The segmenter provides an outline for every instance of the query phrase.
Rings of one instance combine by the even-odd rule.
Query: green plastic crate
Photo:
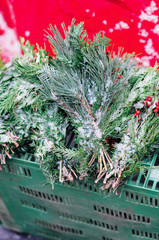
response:
[[[128,183],[120,188],[117,196],[110,194],[109,191],[100,191],[96,184],[92,182],[74,181],[73,183],[61,184],[55,184],[54,191],[49,183],[48,185],[46,180],[38,164],[32,161],[31,157],[26,154],[23,159],[13,158],[7,162],[0,174],[0,204],[1,208],[0,215],[0,219],[5,227],[10,229],[44,237],[48,239],[61,240],[116,240],[159,239],[159,169],[149,171],[145,177],[140,174],[135,175]],[[145,163],[148,165],[159,165],[159,158],[156,154],[151,162]]]

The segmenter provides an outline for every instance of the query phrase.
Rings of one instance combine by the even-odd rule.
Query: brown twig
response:
[[[37,135],[39,135],[39,133],[33,129],[31,128],[32,131]]]
[[[89,175],[85,172],[84,172],[80,175],[79,180],[83,180],[84,176],[85,177]]]
[[[9,148],[12,153],[14,153],[14,152],[10,146]]]
[[[105,150],[103,146],[103,151],[106,158],[108,162],[111,169],[113,169],[113,166],[112,161],[110,157],[106,151]]]
[[[88,167],[92,167],[91,166],[94,162],[95,161],[95,157],[94,152],[92,156],[92,157],[88,164]]]
[[[11,139],[16,147],[20,146],[19,145],[17,141],[12,137],[10,132],[5,132],[7,136]],[[20,139],[16,136],[13,136],[17,139]]]
[[[5,144],[2,144],[2,146],[4,146],[8,151],[9,147]]]
[[[119,172],[117,179],[113,184],[112,187],[113,189],[117,187],[119,184],[121,180],[121,176],[123,169],[120,169]]]
[[[106,172],[102,172],[102,173],[99,174],[101,175],[98,175],[96,181],[95,179],[95,183],[98,183],[102,177],[106,174]]]
[[[122,157],[122,156],[118,158],[115,165],[115,175],[114,173],[115,177],[116,177],[116,176],[118,165],[119,162]]]
[[[75,177],[78,178],[77,174],[75,172],[71,167],[69,164],[68,166],[73,174],[74,174]]]
[[[5,150],[5,153],[8,157],[9,158],[11,159],[11,155]]]
[[[99,155],[99,159],[100,169],[100,173],[104,172],[103,171],[102,169],[103,169],[102,163],[102,159],[101,155]]]
[[[114,174],[114,170],[113,170],[109,173],[107,173],[105,178],[104,179],[103,183],[106,184],[107,180]]]
[[[62,99],[59,99],[52,91],[53,98],[56,99],[56,100],[59,104],[60,105],[64,107],[64,109],[65,109],[70,113],[75,116],[79,117],[77,113],[73,112],[65,103],[60,100]]]
[[[72,175],[67,169],[64,165],[63,168],[63,177],[66,177],[68,179],[66,180],[73,181],[73,179]]]
[[[106,173],[107,171],[107,167],[103,153],[103,152],[102,150],[101,155],[104,166]]]
[[[59,182],[62,182],[62,160],[60,160],[60,165],[59,178]]]
[[[101,187],[100,189],[103,190],[110,188],[111,185],[113,184],[114,180],[109,180],[109,182]]]

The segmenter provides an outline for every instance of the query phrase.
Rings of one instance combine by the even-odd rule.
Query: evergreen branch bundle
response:
[[[45,50],[38,47],[38,51],[33,50],[33,46],[23,40],[24,57],[18,57],[6,68],[5,72],[1,72],[0,102],[1,122],[2,120],[0,137],[7,132],[12,136],[5,142],[1,139],[1,151],[4,158],[6,148],[4,144],[9,147],[17,141],[20,146],[26,147],[27,151],[31,151],[40,160],[44,173],[53,182],[59,173],[59,181],[71,180],[77,177],[81,180],[88,176],[96,177],[95,182],[103,182],[102,189],[112,188],[115,192],[121,181],[139,170],[142,161],[147,157],[151,158],[154,153],[158,151],[159,143],[159,77],[157,66],[153,68],[138,68],[134,54],[124,54],[120,52],[116,55],[109,52],[109,40],[101,33],[97,34],[91,42],[81,23],[76,25],[74,19],[71,25],[67,30],[63,23],[64,39],[56,27],[51,27],[47,36],[57,57],[50,58]],[[67,139],[70,132],[72,136],[72,142],[68,144]]]

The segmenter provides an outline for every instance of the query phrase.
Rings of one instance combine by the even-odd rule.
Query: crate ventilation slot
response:
[[[36,209],[42,211],[47,212],[47,211],[45,207],[40,205],[36,203],[29,202],[25,200],[21,200],[21,204],[28,207]]]
[[[136,230],[132,229],[132,234],[135,238],[135,236],[140,237],[142,237],[144,240],[145,238],[152,239],[159,239],[159,234],[155,233],[145,232],[146,231]]]
[[[104,236],[103,235],[102,240],[114,240],[116,239],[109,238]]]
[[[60,203],[71,204],[71,203],[69,198],[66,198],[59,196],[45,193],[31,189],[25,187],[19,186],[20,191],[24,193],[35,197],[40,198],[44,200],[52,201],[53,202]]]
[[[97,187],[97,183],[96,186],[93,182],[92,184],[90,183],[85,183],[82,181],[72,181],[74,182],[69,181],[69,182],[63,184],[68,184],[66,185],[71,187],[78,188],[79,188],[86,191],[96,192],[100,192],[99,191]]]
[[[104,214],[111,215],[113,217],[117,218],[121,218],[125,220],[139,222],[141,222],[145,224],[146,223],[150,223],[150,219],[151,218],[140,215],[132,214],[120,211],[114,210],[97,205],[92,206],[94,207],[94,211]]]
[[[59,225],[48,222],[38,219],[36,219],[35,222],[37,225],[41,225],[40,226],[45,228],[50,229],[61,232],[68,233],[72,235],[72,234],[83,235],[83,231],[81,230],[72,228]]]
[[[135,203],[144,205],[149,206],[155,207],[157,208],[159,207],[159,203],[157,198],[154,198],[147,196],[132,192],[128,191],[125,191],[125,197],[127,201]]]
[[[30,169],[18,166],[14,164],[7,164],[3,166],[3,170],[8,173],[10,173],[22,176],[31,177],[31,173]]]
[[[83,217],[69,214],[68,213],[60,212],[59,211],[59,216],[61,216],[61,217],[69,219],[73,221],[81,222],[92,225],[98,227],[106,229],[110,231],[118,231],[118,227],[110,224],[105,223],[95,220],[94,220],[90,218]]]

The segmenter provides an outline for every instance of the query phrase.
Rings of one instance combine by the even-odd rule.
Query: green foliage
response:
[[[4,62],[1,57],[1,48],[0,51],[0,70],[1,72],[5,64],[4,63]]]
[[[64,38],[57,28],[50,26],[49,32],[47,36],[51,44],[56,57],[49,57],[46,48],[40,48],[37,44],[36,48],[22,37],[21,42],[24,56],[17,57],[0,72],[0,111],[1,115],[0,124],[0,157],[2,164],[5,156],[9,156],[13,151],[27,151],[34,154],[40,163],[44,173],[52,184],[58,177],[60,181],[73,180],[73,176],[82,179],[90,176],[97,177],[97,183],[101,178],[105,187],[107,187],[107,180],[113,180],[111,188],[115,189],[124,180],[131,175],[142,169],[142,162],[145,157],[151,158],[159,147],[159,117],[154,111],[155,103],[159,101],[159,76],[156,67],[138,69],[134,54],[125,54],[120,50],[117,55],[108,51],[109,41],[101,32],[94,36],[93,42],[89,39],[83,23],[76,24],[74,19],[68,29],[62,24]],[[72,149],[66,140],[70,132],[68,130],[71,124],[74,134],[70,138]],[[150,106],[144,105],[143,102],[148,96],[152,96]],[[141,112],[140,121],[133,115],[139,108]],[[110,140],[114,139],[114,147],[110,146]]]
[[[10,63],[6,65],[4,70],[0,74],[0,111],[1,115],[0,124],[0,142],[1,144],[0,149],[1,153],[0,158],[2,165],[5,161],[6,157],[11,157],[12,152],[26,151],[35,154],[38,160],[42,159],[55,160],[56,170],[58,161],[52,149],[56,146],[60,147],[65,141],[66,128],[68,124],[67,119],[64,119],[64,115],[60,112],[56,105],[44,99],[44,98],[40,91],[40,85],[36,83],[38,79],[37,75],[38,75],[40,69],[44,63],[49,65],[49,58],[45,49],[40,48],[37,46],[38,51],[34,50],[34,46],[27,41],[21,38],[22,48],[24,55],[16,58]],[[45,171],[50,171],[45,167]]]

